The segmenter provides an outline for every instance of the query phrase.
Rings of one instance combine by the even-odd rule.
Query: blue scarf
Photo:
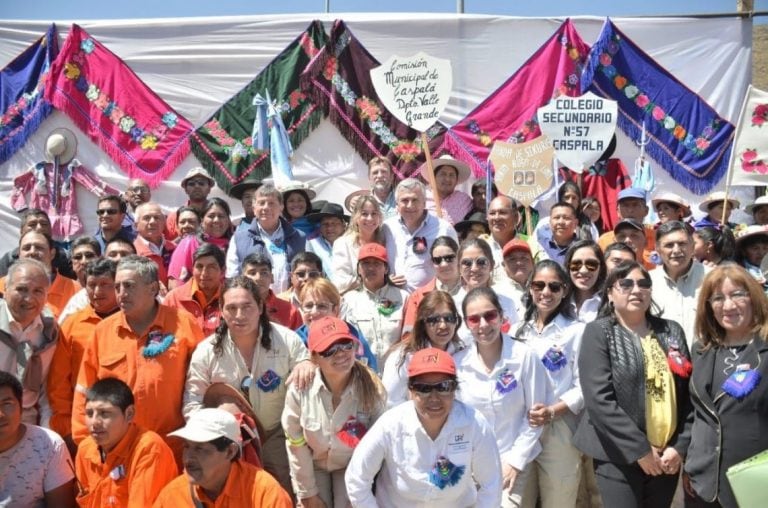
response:
[[[37,129],[42,122],[52,111],[52,105],[43,99],[43,91],[50,65],[58,52],[58,41],[55,25],[52,24],[45,35],[40,38],[0,71],[0,164],[11,158]]]
[[[634,141],[639,141],[644,121],[648,138],[647,153],[685,187],[697,194],[709,192],[726,173],[735,130],[733,125],[721,116],[700,97],[679,81],[623,34],[610,20],[606,20],[599,39],[593,46],[581,80],[582,93],[591,90],[597,94],[617,101],[619,110],[618,127]]]

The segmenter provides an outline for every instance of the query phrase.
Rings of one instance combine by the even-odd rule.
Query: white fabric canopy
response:
[[[391,55],[410,55],[419,50],[451,60],[454,74],[453,95],[441,119],[449,126],[461,119],[508,78],[548,39],[563,19],[521,18],[471,15],[401,14],[363,14],[261,16],[88,21],[77,23],[126,62],[149,87],[198,127],[223,103],[244,86],[316,18],[324,20],[328,33],[334,19],[343,19],[362,44],[381,62]],[[751,79],[751,19],[616,18],[612,20],[630,38],[680,80],[710,103],[721,115],[735,122],[747,87]],[[313,185],[320,198],[341,202],[347,193],[364,184],[366,165],[332,124],[326,121],[295,151],[294,176]],[[10,249],[18,239],[18,216],[10,207],[11,179],[44,158],[44,140],[55,127],[67,127],[77,134],[79,141],[77,159],[117,188],[125,188],[127,178],[112,160],[75,127],[66,115],[55,111],[12,159],[0,166],[0,243]],[[0,66],[4,66],[44,33],[50,23],[35,21],[0,21]],[[178,185],[184,173],[200,163],[191,154],[168,180],[153,190],[153,199],[171,210],[187,199]],[[78,187],[79,208],[88,234],[95,232],[95,197]],[[597,39],[604,18],[578,17],[573,19],[582,38],[590,45]],[[656,186],[698,200],[655,164]],[[631,169],[639,150],[620,133],[616,155]],[[56,21],[62,42],[65,38],[72,20]],[[233,214],[241,211],[240,205],[233,202]]]

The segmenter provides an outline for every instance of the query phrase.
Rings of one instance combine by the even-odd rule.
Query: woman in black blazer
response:
[[[686,507],[738,507],[737,502],[725,474],[728,468],[768,448],[768,301],[758,282],[740,266],[732,263],[716,267],[704,279],[698,302],[695,328],[699,340],[693,347],[694,370],[690,385],[694,416],[691,440],[684,469],[683,483],[686,493]]]
[[[688,387],[691,365],[684,333],[676,322],[659,318],[652,313],[650,274],[639,264],[634,262],[621,265],[609,273],[604,290],[600,318],[586,325],[578,362],[586,411],[574,436],[574,445],[593,459],[598,487],[605,507],[668,507],[672,502],[682,461],[689,444],[692,415]]]

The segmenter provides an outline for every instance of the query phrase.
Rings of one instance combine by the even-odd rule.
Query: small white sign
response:
[[[559,162],[579,173],[596,162],[608,146],[615,131],[617,116],[617,103],[589,92],[579,97],[562,96],[554,99],[545,106],[539,108],[537,113],[540,129],[551,141]]]
[[[489,156],[495,171],[495,182],[500,193],[510,196],[525,206],[529,206],[536,199],[551,187],[554,176],[552,166],[554,154],[550,140],[545,136],[541,136],[524,143],[508,143],[500,141],[495,142]]]
[[[423,52],[408,57],[392,56],[381,65],[370,71],[372,82],[380,100],[387,110],[399,120],[417,131],[424,132],[435,124],[448,103],[452,87],[452,68],[449,60],[433,57]]]

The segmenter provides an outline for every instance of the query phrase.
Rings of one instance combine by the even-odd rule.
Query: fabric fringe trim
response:
[[[53,110],[53,106],[47,101],[41,97],[35,107],[26,115],[22,124],[20,125],[3,140],[0,143],[0,165],[11,158],[17,151],[22,148],[32,134],[36,132],[44,120],[50,115]]]

